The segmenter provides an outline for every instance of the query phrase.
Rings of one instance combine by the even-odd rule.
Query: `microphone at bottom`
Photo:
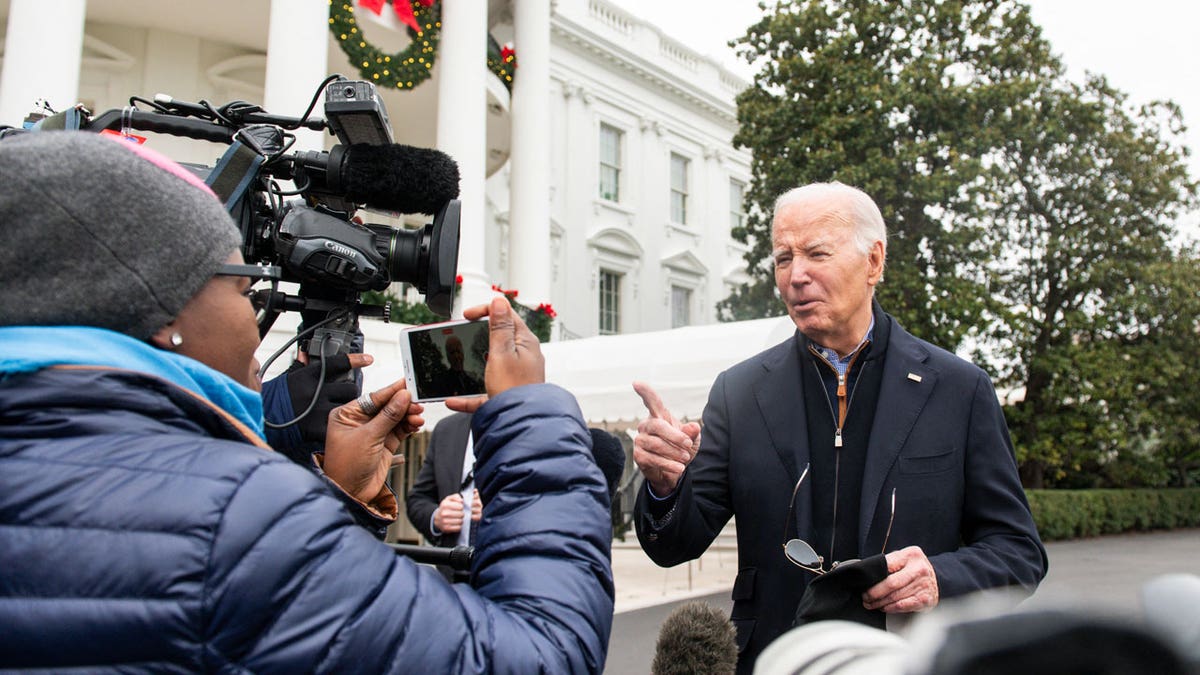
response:
[[[721,611],[704,602],[694,601],[679,606],[665,619],[660,630],[651,669],[652,675],[693,675],[698,674],[731,675],[735,672],[738,654],[735,629]]]

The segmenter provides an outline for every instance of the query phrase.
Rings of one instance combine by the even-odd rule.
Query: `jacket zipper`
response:
[[[833,526],[829,548],[830,559],[833,560],[836,529],[838,504],[837,493],[837,488],[840,484],[840,452],[843,445],[842,431],[849,407],[853,399],[853,391],[847,397],[847,378],[863,348],[871,343],[866,340],[851,357],[844,374],[839,372],[837,368],[822,354],[809,345],[809,350],[834,371],[838,383],[837,394],[839,410],[836,414],[826,395],[826,402],[836,426],[834,439],[835,457],[835,492],[833,508]],[[835,561],[830,569],[839,564]],[[822,380],[821,387],[825,386]]]
[[[853,391],[847,397],[847,378],[863,349],[869,345],[871,341],[865,341],[851,357],[844,373],[840,372],[824,355],[809,345],[809,350],[823,362],[832,369],[837,379],[837,387],[838,410],[835,414],[831,405],[827,400],[828,406],[835,423],[834,448],[841,448],[843,444],[843,426],[853,399]]]

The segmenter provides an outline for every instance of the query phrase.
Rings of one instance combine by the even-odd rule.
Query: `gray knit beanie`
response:
[[[144,340],[173,319],[193,295],[200,290],[240,244],[239,231],[217,198],[194,175],[158,154],[89,132],[55,131],[24,134],[0,141],[0,325],[80,325],[110,329]]]

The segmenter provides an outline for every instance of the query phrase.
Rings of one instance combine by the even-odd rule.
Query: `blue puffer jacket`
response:
[[[613,611],[608,499],[603,476],[590,457],[590,438],[571,395],[549,384],[512,389],[489,402],[475,415],[477,478],[485,508],[470,587],[446,584],[436,570],[412,564],[356,526],[326,484],[284,457],[250,444],[220,411],[179,387],[137,373],[110,369],[50,368],[0,382],[0,669],[181,672],[524,673],[600,672],[603,667]]]

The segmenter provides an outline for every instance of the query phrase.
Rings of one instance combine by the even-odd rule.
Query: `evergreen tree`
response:
[[[770,251],[770,217],[773,200],[788,189],[812,182],[840,181],[863,189],[877,201],[889,229],[888,267],[877,293],[883,306],[914,334],[954,350],[969,328],[981,320],[989,306],[986,264],[997,253],[979,215],[984,201],[977,189],[993,136],[978,133],[992,119],[1019,104],[1042,78],[1055,76],[1061,68],[1023,5],[1013,0],[987,0],[874,2],[869,0],[780,0],[737,44],[744,58],[763,65],[752,86],[738,97],[739,132],[733,141],[753,151],[753,180],[747,192],[748,225],[733,234],[752,245],[745,261],[756,279],[719,304],[722,319],[735,320],[781,314],[767,261]]]
[[[1196,285],[1189,288],[1180,281],[1194,275],[1195,260],[1172,249],[1178,219],[1194,204],[1195,186],[1188,176],[1180,110],[1168,101],[1135,108],[1101,77],[1091,77],[1079,85],[1059,79],[1049,81],[991,127],[1002,142],[986,175],[995,232],[1003,236],[1003,255],[997,263],[992,293],[1005,309],[997,318],[1002,326],[990,335],[998,347],[997,372],[1007,382],[1024,389],[1024,399],[1009,414],[1025,482],[1031,486],[1074,484],[1112,474],[1104,465],[1142,466],[1141,470],[1124,472],[1123,482],[1158,484],[1148,471],[1161,458],[1147,453],[1164,438],[1152,420],[1163,420],[1165,399],[1180,395],[1177,366],[1195,353],[1196,317],[1180,310],[1195,306]]]
[[[781,313],[767,261],[770,250],[770,214],[773,200],[790,187],[833,179],[860,187],[877,200],[889,229],[888,267],[877,293],[881,303],[912,332],[950,350],[967,339],[977,347],[975,356],[1007,387],[1023,393],[1020,403],[1006,408],[1026,486],[1190,485],[1200,473],[1200,434],[1191,374],[1198,371],[1200,276],[1195,253],[1175,250],[1175,222],[1194,205],[1196,187],[1187,174],[1179,108],[1166,101],[1135,108],[1100,76],[1073,84],[1022,4],[1014,0],[908,0],[886,3],[851,0],[779,0],[738,44],[746,58],[764,64],[754,83],[738,99],[741,130],[734,140],[754,151],[754,178],[747,195],[750,217],[738,235],[752,245],[746,261],[757,278],[719,304],[724,319],[742,319]]]

